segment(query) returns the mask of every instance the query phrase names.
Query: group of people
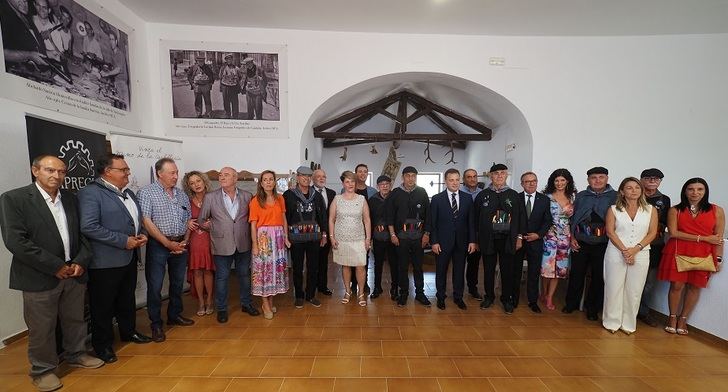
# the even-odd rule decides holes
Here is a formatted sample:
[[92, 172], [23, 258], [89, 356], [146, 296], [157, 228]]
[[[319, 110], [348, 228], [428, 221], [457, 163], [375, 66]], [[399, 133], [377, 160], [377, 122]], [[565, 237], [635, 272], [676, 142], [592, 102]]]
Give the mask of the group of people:
[[[225, 118], [232, 119], [239, 119], [239, 104], [238, 95], [242, 94], [246, 96], [248, 120], [263, 120], [262, 106], [267, 94], [266, 88], [268, 83], [266, 75], [255, 63], [252, 57], [245, 57], [240, 66], [234, 63], [234, 57], [232, 53], [224, 54], [224, 63], [220, 66], [217, 78], [219, 82], [219, 90], [222, 95]], [[195, 63], [186, 70], [187, 78], [195, 97], [195, 109], [198, 118], [211, 117], [212, 111], [211, 92], [215, 77], [212, 67], [206, 63], [204, 56], [198, 56]], [[175, 70], [177, 62], [173, 59]]]
[[[75, 195], [61, 188], [66, 174], [65, 163], [53, 155], [41, 155], [33, 160], [31, 170], [36, 182], [0, 195], [0, 225], [5, 246], [13, 254], [9, 287], [23, 291], [24, 318], [29, 331], [28, 352], [33, 382], [40, 391], [51, 391], [63, 386], [57, 375], [56, 326], [60, 322], [65, 359], [73, 367], [96, 368], [115, 361], [113, 319], [117, 320], [120, 340], [141, 344], [165, 341], [162, 316], [162, 286], [166, 270], [170, 276], [166, 325], [189, 326], [195, 321], [183, 316], [182, 293], [186, 276], [191, 280], [200, 316], [216, 313], [218, 323], [228, 322], [228, 281], [234, 264], [238, 278], [241, 311], [255, 317], [261, 314], [252, 298], [260, 297], [263, 316], [271, 320], [277, 311], [273, 298], [289, 290], [289, 268], [293, 275], [294, 307], [322, 306], [315, 294], [333, 295], [327, 284], [329, 252], [341, 268], [344, 291], [342, 305], [354, 300], [361, 307], [383, 294], [382, 275], [385, 261], [390, 265], [390, 299], [405, 307], [410, 291], [409, 266], [413, 272], [415, 301], [431, 307], [425, 292], [422, 265], [425, 249], [430, 246], [436, 260], [437, 308], [446, 309], [447, 273], [451, 268], [454, 305], [466, 310], [463, 298], [466, 282], [471, 296], [481, 301], [480, 308], [489, 308], [495, 300], [496, 265], [500, 271], [500, 300], [507, 315], [519, 305], [523, 260], [527, 261], [526, 295], [530, 310], [540, 314], [539, 302], [554, 311], [554, 295], [559, 279], [569, 278], [563, 313], [571, 313], [579, 308], [588, 270], [592, 271], [584, 301], [587, 318], [596, 321], [603, 306], [602, 325], [610, 331], [635, 332], [637, 315], [651, 324], [645, 303], [657, 279], [670, 280], [668, 333], [687, 334], [687, 320], [712, 272], [721, 270], [725, 216], [722, 208], [709, 202], [709, 186], [702, 178], [692, 178], [681, 187], [680, 202], [674, 206], [658, 189], [664, 174], [658, 169], [646, 169], [639, 178], [625, 177], [616, 191], [608, 184], [608, 169], [598, 166], [587, 171], [588, 188], [577, 193], [569, 170], [556, 169], [541, 193], [535, 172], [521, 174], [522, 193], [507, 186], [508, 167], [496, 163], [489, 169], [490, 185], [480, 186], [476, 169], [466, 169], [462, 186], [458, 169], [448, 169], [444, 176], [446, 189], [431, 198], [417, 183], [417, 168], [404, 167], [400, 186], [384, 175], [377, 177], [377, 189], [366, 185], [369, 171], [365, 163], [341, 174], [342, 192], [327, 188], [327, 173], [304, 166], [297, 168], [295, 186], [279, 195], [274, 171], [261, 172], [255, 195], [237, 187], [238, 171], [227, 166], [219, 171], [219, 189], [213, 191], [205, 174], [195, 171], [187, 173], [177, 188], [179, 172], [174, 160], [165, 157], [155, 163], [156, 180], [135, 194], [128, 188], [130, 169], [123, 156], [110, 154], [97, 160], [98, 178]], [[145, 271], [151, 338], [136, 331], [135, 294], [139, 248], [146, 245]], [[86, 353], [83, 301], [88, 286], [94, 357]], [[369, 250], [374, 256], [374, 288], [367, 287]], [[478, 268], [483, 258], [484, 296], [478, 291]]]

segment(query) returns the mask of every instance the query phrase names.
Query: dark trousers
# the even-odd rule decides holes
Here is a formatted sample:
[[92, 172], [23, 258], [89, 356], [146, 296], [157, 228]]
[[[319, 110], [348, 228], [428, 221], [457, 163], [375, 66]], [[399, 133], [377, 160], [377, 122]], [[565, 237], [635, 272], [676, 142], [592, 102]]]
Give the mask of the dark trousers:
[[538, 302], [539, 286], [539, 279], [543, 254], [543, 240], [537, 240], [532, 242], [527, 242], [516, 254], [514, 265], [514, 302], [519, 304], [520, 294], [520, 285], [522, 274], [522, 260], [527, 259], [527, 272], [526, 287], [527, 299], [529, 304]]
[[588, 314], [597, 314], [602, 310], [604, 299], [604, 282], [603, 278], [604, 256], [606, 250], [607, 244], [589, 244], [579, 241], [580, 248], [578, 252], [571, 251], [571, 267], [568, 282], [568, 287], [566, 297], [566, 307], [569, 309], [579, 309], [579, 306], [584, 288], [587, 271], [591, 268], [591, 280], [584, 299], [584, 306]]
[[409, 295], [409, 264], [412, 264], [415, 293], [418, 295], [424, 295], [424, 281], [422, 265], [424, 254], [424, 249], [422, 248], [420, 239], [415, 240], [399, 239], [400, 244], [397, 248], [398, 257], [397, 260], [400, 295]]
[[[506, 250], [506, 239], [493, 239], [493, 254], [483, 254], [484, 268], [484, 281], [485, 297], [495, 300], [495, 272], [496, 264], [500, 266], [501, 286], [501, 302], [513, 301], [513, 271], [514, 255], [510, 253]], [[481, 244], [481, 248], [484, 248]]]
[[161, 294], [165, 270], [169, 271], [169, 302], [167, 310], [167, 319], [174, 319], [181, 315], [183, 310], [182, 297], [183, 287], [186, 277], [188, 254], [186, 251], [181, 254], [171, 254], [169, 250], [156, 240], [150, 238], [148, 242], [146, 252], [145, 275], [147, 283], [147, 308], [152, 328], [161, 328], [162, 324], [161, 315]]
[[255, 95], [248, 93], [246, 96], [247, 108], [248, 120], [262, 120], [262, 95]]
[[223, 103], [224, 109], [226, 116], [230, 118], [237, 119], [239, 112], [239, 103], [238, 98], [239, 90], [239, 86], [235, 85], [233, 86], [229, 86], [221, 84]]
[[[209, 116], [212, 113], [211, 95], [210, 91], [206, 91], [208, 92], [195, 93], [195, 103], [194, 103], [197, 115], [205, 114]], [[203, 113], [202, 105], [203, 99], [205, 106], [205, 110]]]
[[648, 302], [651, 296], [657, 281], [657, 272], [661, 258], [664, 246], [658, 246], [652, 245], [649, 252], [650, 262], [650, 266], [644, 287], [639, 309], [638, 314], [643, 317], [647, 316], [649, 313], [649, 307]]
[[113, 346], [114, 336], [112, 320], [116, 316], [119, 330], [119, 334], [122, 339], [127, 339], [135, 333], [136, 325], [136, 309], [135, 292], [137, 281], [137, 257], [135, 256], [127, 266], [114, 268], [88, 269], [89, 278], [88, 284], [92, 339], [92, 346], [98, 353]]
[[[293, 243], [290, 249], [293, 266], [293, 277], [295, 293], [295, 298], [301, 298], [310, 299], [315, 297], [316, 285], [318, 278], [318, 269], [320, 241], [309, 241], [301, 243]], [[306, 263], [306, 283], [305, 292], [303, 285], [304, 263], [304, 256]]]
[[382, 275], [385, 261], [385, 257], [389, 265], [391, 285], [390, 289], [390, 293], [397, 294], [398, 281], [397, 248], [389, 241], [375, 241], [373, 246], [374, 264], [374, 284], [375, 290], [382, 290]]
[[331, 248], [331, 246], [328, 241], [324, 247], [320, 247], [318, 257], [318, 270], [317, 287], [319, 291], [323, 291], [328, 289], [328, 260]]
[[473, 292], [477, 292], [478, 279], [479, 267], [481, 260], [482, 255], [480, 251], [475, 252], [467, 255], [466, 258], [467, 263], [466, 268], [466, 280], [469, 291]]
[[442, 249], [441, 253], [436, 258], [436, 278], [437, 300], [443, 300], [446, 298], [447, 274], [450, 263], [453, 265], [452, 272], [453, 298], [460, 301], [463, 297], [464, 284], [465, 262], [467, 250], [467, 245], [463, 246], [456, 245], [449, 249]]
[[242, 306], [248, 307], [252, 306], [251, 289], [251, 251], [241, 252], [237, 252], [229, 256], [214, 255], [213, 258], [215, 265], [215, 285], [214, 289], [215, 295], [215, 305], [217, 311], [228, 311], [228, 286], [229, 278], [233, 263], [235, 264], [235, 268], [239, 281], [239, 292], [240, 302]]

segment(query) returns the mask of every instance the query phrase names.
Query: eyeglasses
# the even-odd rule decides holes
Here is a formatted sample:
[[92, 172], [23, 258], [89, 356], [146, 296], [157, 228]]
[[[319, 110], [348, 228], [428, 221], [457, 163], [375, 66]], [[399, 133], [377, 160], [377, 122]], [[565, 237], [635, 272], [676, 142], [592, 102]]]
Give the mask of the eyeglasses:
[[116, 168], [110, 167], [109, 170], [117, 170], [121, 171], [125, 173], [129, 173], [131, 172], [130, 168]]

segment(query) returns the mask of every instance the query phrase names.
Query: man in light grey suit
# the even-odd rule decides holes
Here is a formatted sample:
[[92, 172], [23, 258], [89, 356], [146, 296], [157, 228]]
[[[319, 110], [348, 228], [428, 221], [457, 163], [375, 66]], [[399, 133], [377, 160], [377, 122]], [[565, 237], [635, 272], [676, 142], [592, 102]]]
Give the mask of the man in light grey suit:
[[117, 358], [113, 349], [114, 335], [112, 319], [116, 316], [121, 340], [137, 343], [150, 343], [152, 338], [136, 332], [136, 307], [135, 294], [137, 279], [138, 248], [146, 244], [148, 238], [142, 232], [142, 217], [136, 195], [126, 187], [129, 182], [130, 170], [122, 155], [110, 154], [96, 161], [98, 177], [91, 183], [79, 191], [80, 229], [90, 242], [93, 255], [88, 269], [89, 275], [88, 287], [92, 334], [92, 344], [98, 357], [107, 363], [116, 362]]
[[216, 269], [215, 276], [215, 298], [218, 323], [224, 323], [228, 321], [227, 303], [228, 289], [228, 281], [233, 261], [239, 280], [242, 311], [252, 316], [258, 316], [259, 312], [252, 303], [250, 266], [251, 258], [251, 242], [250, 225], [248, 221], [249, 213], [249, 203], [252, 198], [252, 194], [237, 187], [237, 171], [229, 166], [220, 170], [219, 181], [221, 188], [206, 194], [197, 223], [204, 226], [209, 225], [211, 236], [212, 251]]

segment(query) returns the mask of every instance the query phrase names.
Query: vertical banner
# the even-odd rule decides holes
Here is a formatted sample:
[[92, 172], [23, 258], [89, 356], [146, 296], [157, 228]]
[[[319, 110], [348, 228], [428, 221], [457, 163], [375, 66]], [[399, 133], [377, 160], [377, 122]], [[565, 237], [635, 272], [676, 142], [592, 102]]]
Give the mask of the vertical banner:
[[[126, 161], [131, 170], [128, 188], [136, 194], [143, 187], [155, 181], [154, 163], [159, 159], [167, 157], [174, 159], [178, 167], [181, 181], [184, 168], [182, 157], [182, 142], [176, 140], [159, 138], [141, 135], [126, 134], [111, 132], [110, 139], [113, 153], [124, 155]], [[143, 248], [141, 257], [137, 267], [138, 273], [136, 292], [136, 302], [138, 306], [143, 306], [146, 302], [146, 281], [145, 277], [144, 252]], [[168, 279], [165, 277], [161, 295], [166, 296], [168, 291]]]
[[94, 180], [96, 172], [95, 161], [106, 152], [106, 139], [104, 134], [85, 130], [33, 117], [26, 116], [27, 135], [30, 161], [42, 154], [50, 154], [58, 157], [66, 164], [67, 174], [62, 188], [75, 192]]

